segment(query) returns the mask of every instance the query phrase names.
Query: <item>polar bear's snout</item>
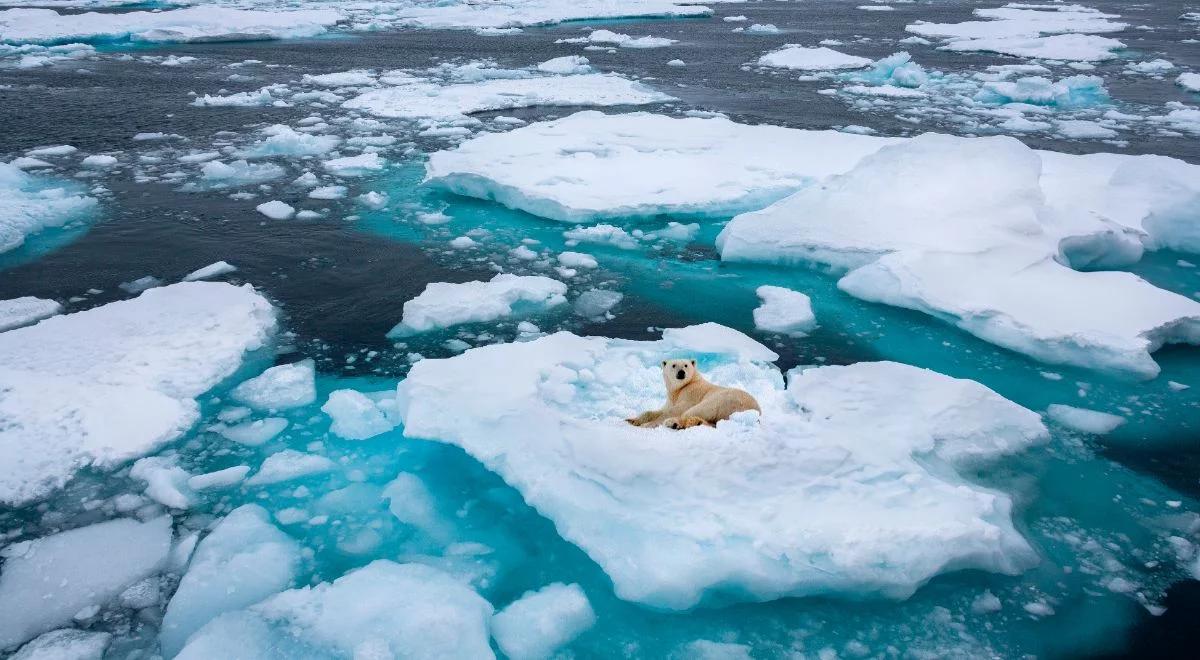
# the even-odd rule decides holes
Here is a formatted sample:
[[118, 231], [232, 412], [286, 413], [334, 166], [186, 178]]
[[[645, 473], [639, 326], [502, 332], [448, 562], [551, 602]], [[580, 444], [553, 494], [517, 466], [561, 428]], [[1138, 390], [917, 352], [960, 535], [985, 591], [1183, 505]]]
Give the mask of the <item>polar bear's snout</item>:
[[682, 369], [677, 371], [676, 378], [680, 380], [682, 380], [686, 378], [686, 372]]

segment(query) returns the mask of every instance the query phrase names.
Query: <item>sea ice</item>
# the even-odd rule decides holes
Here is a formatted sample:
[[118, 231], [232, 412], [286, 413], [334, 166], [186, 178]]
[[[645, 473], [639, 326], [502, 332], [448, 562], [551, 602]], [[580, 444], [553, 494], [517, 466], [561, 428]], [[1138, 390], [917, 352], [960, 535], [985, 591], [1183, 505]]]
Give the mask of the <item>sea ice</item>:
[[32, 640], [11, 656], [9, 660], [101, 660], [111, 641], [112, 634], [104, 632], [90, 632], [77, 629], [67, 628], [47, 632]]
[[227, 163], [214, 160], [204, 163], [201, 167], [201, 178], [204, 185], [215, 188], [234, 187], [265, 182], [285, 175], [285, 170], [279, 166], [272, 163], [260, 163], [252, 164], [245, 160], [238, 160]]
[[719, 217], [763, 207], [820, 178], [849, 169], [862, 157], [879, 149], [881, 140], [831, 131], [799, 131], [774, 126], [738, 124], [723, 118], [674, 118], [646, 113], [611, 115], [586, 110], [558, 120], [536, 123], [507, 132], [481, 135], [453, 149], [432, 154], [426, 166], [426, 181], [459, 194], [494, 200], [509, 207], [554, 220], [579, 223], [595, 219], [666, 214], [700, 214]]
[[362, 658], [440, 658], [448, 660], [491, 660], [495, 657], [489, 645], [489, 622], [494, 609], [488, 602], [456, 578], [429, 566], [378, 560], [328, 583], [283, 592], [241, 611], [222, 614], [192, 636], [176, 660], [210, 660], [214, 658], [293, 658], [317, 655]]
[[536, 591], [527, 593], [492, 617], [492, 631], [498, 645], [507, 657], [513, 660], [538, 660], [551, 657], [557, 650], [569, 643], [596, 623], [596, 616], [582, 588], [577, 584], [554, 583]]
[[169, 508], [182, 510], [190, 508], [194, 503], [194, 495], [189, 486], [190, 474], [176, 465], [173, 459], [164, 457], [154, 456], [137, 460], [130, 469], [130, 477], [146, 483], [145, 493], [147, 497]]
[[104, 606], [131, 585], [159, 571], [167, 559], [172, 538], [170, 517], [164, 516], [143, 523], [132, 519], [116, 519], [28, 541], [12, 544], [0, 551], [4, 561], [0, 584], [0, 650], [12, 648], [42, 633], [70, 623], [75, 614], [90, 606]]
[[194, 423], [199, 413], [195, 398], [234, 373], [248, 352], [265, 346], [275, 329], [275, 315], [270, 303], [248, 286], [238, 287], [223, 283], [192, 282], [151, 289], [134, 299], [115, 302], [82, 312], [49, 318], [33, 326], [0, 333], [0, 386], [7, 394], [0, 399], [0, 417], [6, 420], [0, 463], [0, 502], [18, 504], [41, 497], [64, 484], [78, 469], [90, 465], [104, 470], [145, 454], [182, 433]]
[[313, 403], [316, 399], [315, 376], [315, 363], [310, 358], [293, 363], [271, 367], [259, 375], [240, 384], [230, 392], [231, 397], [239, 402], [260, 410], [282, 410], [304, 406]]
[[544, 276], [518, 276], [510, 274], [499, 274], [488, 281], [474, 281], [462, 283], [430, 283], [420, 295], [404, 303], [402, 320], [388, 333], [391, 337], [408, 336], [464, 323], [485, 322], [521, 314], [541, 311], [565, 303], [566, 284]]
[[342, 19], [342, 13], [332, 9], [321, 9], [290, 11], [258, 11], [210, 6], [198, 6], [164, 11], [141, 11], [110, 13], [60, 13], [50, 9], [20, 8], [0, 11], [0, 41], [16, 44], [34, 43], [49, 44], [86, 41], [185, 42], [237, 41], [307, 37], [317, 36]]
[[1179, 75], [1176, 79], [1176, 84], [1188, 91], [1193, 92], [1200, 92], [1200, 73], [1187, 72]]
[[97, 200], [89, 196], [71, 193], [67, 188], [52, 185], [54, 180], [26, 173], [11, 164], [0, 163], [0, 254], [24, 245], [26, 237], [49, 227], [60, 227], [89, 213], [97, 206]]
[[463, 119], [471, 113], [540, 106], [596, 106], [641, 105], [671, 101], [675, 98], [657, 91], [639, 82], [614, 74], [583, 73], [572, 75], [490, 79], [474, 82], [440, 85], [417, 79], [399, 85], [370, 90], [341, 104], [348, 109], [363, 110], [379, 117], [413, 119], [431, 119], [445, 122]]
[[[397, 390], [405, 436], [455, 443], [503, 478], [607, 572], [619, 597], [661, 608], [686, 609], [704, 601], [755, 600], [836, 592], [905, 597], [936, 573], [967, 567], [1013, 574], [1036, 562], [1036, 555], [1010, 523], [1010, 498], [994, 490], [976, 487], [955, 474], [956, 466], [1016, 451], [1047, 438], [1039, 417], [975, 383], [895, 363], [868, 363], [791, 372], [786, 389], [780, 371], [760, 361], [776, 359], [774, 352], [730, 328], [710, 324], [669, 331], [657, 342], [581, 338], [564, 332], [526, 342], [475, 348], [453, 358], [418, 361]], [[660, 360], [672, 356], [695, 356], [712, 382], [744, 388], [757, 397], [764, 414], [745, 413], [716, 427], [677, 432], [630, 427], [622, 419], [663, 401]]]
[[383, 170], [387, 162], [375, 152], [369, 152], [353, 156], [341, 157], [324, 161], [322, 165], [326, 171], [336, 176], [345, 177], [359, 177]]
[[778, 50], [770, 52], [760, 57], [757, 62], [761, 66], [806, 70], [823, 70], [858, 69], [871, 65], [872, 59], [850, 55], [825, 47], [808, 48], [794, 44], [789, 44]]
[[754, 326], [760, 330], [779, 333], [795, 337], [803, 337], [816, 326], [816, 319], [813, 313], [809, 297], [802, 293], [781, 287], [773, 286], [761, 286], [755, 291], [762, 304], [753, 311]]
[[1118, 415], [1061, 404], [1051, 404], [1047, 409], [1047, 416], [1054, 421], [1076, 431], [1097, 435], [1107, 434], [1123, 424], [1127, 421]]
[[247, 480], [245, 484], [253, 486], [274, 484], [300, 478], [311, 475], [325, 473], [336, 469], [336, 464], [326, 457], [314, 454], [307, 454], [291, 449], [285, 449], [269, 456], [264, 460], [257, 473]]
[[353, 440], [364, 440], [392, 430], [395, 426], [377, 401], [356, 390], [344, 389], [333, 391], [321, 409], [332, 419], [331, 432], [340, 437]]
[[291, 218], [295, 213], [295, 208], [277, 199], [256, 205], [256, 210], [263, 215], [269, 218], [277, 220], [285, 220]]
[[[815, 260], [848, 271], [838, 287], [856, 297], [919, 310], [947, 320], [984, 339], [1042, 360], [1153, 377], [1159, 370], [1149, 354], [1166, 342], [1200, 342], [1200, 303], [1156, 287], [1126, 272], [1077, 272], [1057, 262], [1100, 260], [1115, 254], [1129, 263], [1140, 257], [1142, 244], [1130, 230], [1087, 210], [1104, 204], [1105, 198], [1076, 197], [1095, 163], [1055, 160], [1057, 171], [1047, 186], [1043, 184], [1043, 156], [1009, 137], [961, 138], [928, 134], [879, 149], [848, 173], [827, 179], [822, 186], [808, 188], [764, 210], [735, 217], [717, 239], [723, 259], [792, 263]], [[1142, 209], [1126, 200], [1136, 218], [1154, 198], [1142, 193]], [[1101, 297], [1109, 302], [1102, 307], [1091, 302]], [[885, 181], [888, 195], [875, 193]]]
[[559, 39], [555, 43], [614, 45], [621, 47], [643, 49], [664, 47], [677, 43], [674, 39], [649, 36], [635, 37], [626, 34], [614, 32], [606, 29], [593, 30], [588, 36], [584, 37]]
[[62, 309], [62, 304], [56, 301], [28, 296], [5, 300], [0, 300], [0, 332], [6, 331], [30, 325], [60, 313]]
[[999, 8], [976, 8], [975, 15], [988, 20], [963, 22], [954, 24], [939, 24], [920, 21], [906, 26], [907, 31], [926, 37], [948, 39], [941, 49], [955, 51], [986, 51], [1024, 57], [1071, 61], [1095, 61], [1115, 58], [1113, 51], [1124, 47], [1123, 43], [1115, 39], [1096, 35], [1123, 31], [1129, 24], [1109, 20], [1119, 17], [1078, 5], [1024, 5], [1013, 3]]
[[289, 423], [287, 419], [279, 417], [270, 417], [262, 419], [249, 421], [230, 426], [221, 425], [215, 426], [213, 430], [228, 440], [247, 446], [259, 446], [274, 438], [288, 427]]
[[417, 6], [399, 11], [398, 16], [402, 23], [428, 29], [451, 29], [514, 28], [547, 25], [567, 21], [591, 19], [697, 17], [712, 15], [712, 10], [703, 6], [691, 5], [675, 0], [574, 0], [567, 2], [560, 0], [527, 0], [522, 2], [490, 3], [451, 3], [429, 6]]
[[235, 509], [222, 519], [198, 545], [173, 597], [167, 607], [160, 632], [163, 651], [169, 658], [179, 652], [192, 634], [222, 613], [243, 609], [292, 586], [297, 578], [301, 557], [300, 547], [297, 543], [270, 523], [267, 511], [258, 505], [250, 504]]
[[286, 125], [274, 124], [261, 130], [266, 137], [250, 147], [237, 153], [240, 157], [250, 159], [277, 156], [294, 156], [299, 157], [320, 155], [328, 152], [337, 146], [341, 141], [337, 136], [311, 134], [297, 131]]
[[218, 261], [191, 272], [184, 276], [181, 281], [187, 282], [211, 279], [237, 271], [236, 267], [224, 261]]

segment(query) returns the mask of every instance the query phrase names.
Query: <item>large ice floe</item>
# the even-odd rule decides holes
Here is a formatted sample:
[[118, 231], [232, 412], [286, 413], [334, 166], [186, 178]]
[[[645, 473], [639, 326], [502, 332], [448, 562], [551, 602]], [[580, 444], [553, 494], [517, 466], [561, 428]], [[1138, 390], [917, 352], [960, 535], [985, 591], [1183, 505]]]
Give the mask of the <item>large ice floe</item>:
[[675, 98], [617, 74], [581, 73], [574, 75], [530, 75], [523, 71], [523, 77], [490, 79], [456, 84], [440, 85], [418, 78], [400, 81], [396, 85], [368, 91], [341, 104], [347, 109], [362, 110], [379, 117], [411, 119], [456, 120], [477, 112], [537, 106], [597, 106], [640, 105], [670, 101]]
[[101, 606], [135, 583], [158, 572], [167, 560], [172, 544], [171, 519], [164, 516], [145, 522], [129, 519], [116, 519], [6, 546], [0, 554], [4, 559], [0, 585], [0, 651], [16, 646], [40, 634], [71, 623], [74, 618], [88, 608]]
[[289, 11], [261, 11], [209, 6], [199, 6], [165, 11], [140, 11], [116, 13], [60, 13], [51, 9], [19, 8], [0, 11], [0, 43], [27, 44], [48, 44], [100, 40], [108, 41], [123, 40], [138, 42], [201, 42], [259, 40], [317, 36], [343, 19], [341, 12], [330, 9], [316, 9]]
[[582, 112], [560, 120], [534, 124], [507, 133], [485, 135], [429, 158], [427, 179], [454, 192], [487, 199], [551, 219], [578, 222], [607, 217], [643, 217], [663, 213], [730, 213], [739, 208], [758, 208], [793, 189], [798, 191], [766, 208], [734, 217], [717, 240], [723, 260], [788, 264], [820, 262], [848, 272], [839, 286], [862, 299], [917, 309], [953, 323], [982, 338], [1042, 360], [1149, 377], [1159, 372], [1149, 354], [1167, 342], [1200, 342], [1200, 302], [1160, 289], [1129, 273], [1076, 271], [1129, 266], [1148, 248], [1200, 249], [1200, 236], [1190, 220], [1200, 202], [1200, 167], [1166, 157], [1101, 154], [1078, 156], [1032, 150], [1010, 137], [966, 138], [930, 134], [904, 139], [743, 125], [720, 118], [672, 118], [645, 113], [618, 115]]
[[209, 660], [213, 658], [274, 658], [327, 657], [382, 658], [444, 658], [448, 660], [494, 659], [489, 643], [488, 625], [494, 608], [487, 601], [458, 579], [429, 566], [378, 560], [330, 582], [280, 593], [248, 608], [222, 614], [195, 633], [176, 657], [180, 660]]
[[[581, 337], [562, 332], [528, 342], [477, 348], [450, 359], [419, 361], [398, 388], [397, 401], [406, 436], [457, 444], [519, 491], [530, 505], [554, 522], [561, 536], [583, 549], [610, 576], [619, 597], [658, 608], [683, 609], [702, 603], [832, 593], [905, 597], [934, 575], [967, 567], [1014, 574], [1036, 563], [1036, 554], [1012, 525], [1007, 495], [971, 485], [955, 472], [962, 465], [1022, 450], [1048, 435], [1038, 416], [976, 383], [890, 362], [793, 370], [786, 387], [772, 351], [735, 330], [712, 323], [667, 331], [660, 341], [643, 342]], [[715, 427], [680, 432], [634, 428], [622, 420], [665, 399], [659, 360], [672, 356], [695, 356], [709, 380], [752, 392], [764, 413], [744, 413]]]
[[498, 2], [439, 3], [402, 10], [396, 14], [402, 24], [429, 29], [507, 29], [552, 24], [571, 20], [664, 17], [699, 17], [712, 15], [712, 10], [701, 5], [672, 0], [510, 0]]
[[91, 310], [46, 319], [33, 326], [0, 333], [0, 457], [0, 503], [19, 504], [41, 497], [64, 484], [83, 467], [110, 468], [147, 453], [184, 433], [199, 418], [196, 398], [235, 372], [248, 352], [265, 346], [276, 326], [272, 305], [249, 286], [237, 287], [226, 283], [189, 282], [148, 290], [135, 299], [111, 303]]
[[721, 216], [761, 208], [824, 176], [844, 171], [864, 156], [878, 149], [879, 140], [829, 131], [806, 132], [766, 125], [750, 126], [719, 118], [674, 118], [646, 113], [611, 115], [586, 110], [559, 120], [532, 124], [510, 132], [481, 135], [450, 150], [432, 154], [426, 166], [429, 183], [463, 195], [495, 200], [506, 206], [546, 218], [566, 222], [670, 213]]
[[61, 227], [85, 216], [97, 206], [97, 199], [86, 195], [77, 194], [60, 184], [56, 185], [52, 179], [25, 173], [13, 165], [0, 162], [0, 254], [15, 249], [25, 243], [27, 236], [52, 227]]
[[1074, 61], [1092, 61], [1112, 59], [1117, 56], [1113, 51], [1124, 48], [1125, 44], [1116, 39], [1097, 35], [1124, 31], [1128, 24], [1111, 20], [1120, 17], [1076, 4], [1032, 4], [1011, 3], [997, 8], [979, 8], [974, 10], [975, 15], [985, 20], [948, 24], [917, 22], [907, 26], [905, 30], [925, 37], [946, 39], [940, 49], [954, 51], [985, 51], [1022, 57]]

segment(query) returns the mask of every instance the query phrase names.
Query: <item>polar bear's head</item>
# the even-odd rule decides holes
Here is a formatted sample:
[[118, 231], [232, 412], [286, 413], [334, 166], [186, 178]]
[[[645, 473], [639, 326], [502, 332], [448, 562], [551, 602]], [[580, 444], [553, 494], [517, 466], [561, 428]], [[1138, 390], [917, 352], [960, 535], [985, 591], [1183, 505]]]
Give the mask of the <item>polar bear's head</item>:
[[696, 359], [685, 359], [663, 360], [662, 365], [663, 379], [668, 391], [674, 391], [693, 381], [698, 376]]

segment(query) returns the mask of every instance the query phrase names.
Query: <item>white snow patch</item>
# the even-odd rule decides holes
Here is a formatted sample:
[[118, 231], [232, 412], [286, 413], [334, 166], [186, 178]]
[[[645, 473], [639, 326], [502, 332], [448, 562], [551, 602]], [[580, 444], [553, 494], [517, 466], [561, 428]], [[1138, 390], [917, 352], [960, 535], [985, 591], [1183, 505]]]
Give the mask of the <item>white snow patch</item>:
[[389, 332], [389, 336], [406, 336], [466, 323], [491, 321], [519, 314], [537, 312], [565, 303], [566, 284], [544, 276], [518, 276], [510, 274], [499, 274], [488, 281], [474, 281], [462, 283], [430, 283], [420, 295], [404, 303], [402, 320]]

